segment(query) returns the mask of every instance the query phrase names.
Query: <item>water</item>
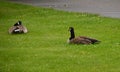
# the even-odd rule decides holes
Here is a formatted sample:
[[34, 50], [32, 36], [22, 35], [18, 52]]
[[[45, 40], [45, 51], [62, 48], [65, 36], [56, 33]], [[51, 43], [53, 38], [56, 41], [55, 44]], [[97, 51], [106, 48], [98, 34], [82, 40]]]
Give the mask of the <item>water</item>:
[[120, 18], [120, 0], [10, 0], [10, 1], [22, 3], [29, 4], [35, 6], [50, 7], [55, 9], [68, 11], [77, 12], [83, 12], [94, 13], [99, 14], [103, 16], [118, 18]]

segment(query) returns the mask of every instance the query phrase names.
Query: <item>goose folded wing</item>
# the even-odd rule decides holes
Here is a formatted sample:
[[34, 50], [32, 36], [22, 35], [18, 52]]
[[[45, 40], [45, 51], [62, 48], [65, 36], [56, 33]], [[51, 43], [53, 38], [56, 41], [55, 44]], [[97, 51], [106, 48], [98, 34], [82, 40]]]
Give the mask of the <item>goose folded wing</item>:
[[93, 44], [97, 42], [101, 42], [95, 39], [83, 36], [79, 36], [82, 38], [90, 40], [92, 43]]
[[78, 44], [91, 44], [91, 41], [87, 39], [79, 37], [73, 39], [72, 38], [71, 43]]

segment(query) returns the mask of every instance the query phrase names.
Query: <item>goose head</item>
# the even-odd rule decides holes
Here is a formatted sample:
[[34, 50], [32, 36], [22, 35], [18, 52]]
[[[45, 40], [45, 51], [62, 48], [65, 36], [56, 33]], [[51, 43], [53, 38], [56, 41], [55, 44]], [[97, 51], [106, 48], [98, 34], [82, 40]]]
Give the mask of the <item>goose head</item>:
[[20, 21], [18, 21], [18, 25], [21, 25], [23, 23]]
[[69, 27], [69, 31], [71, 32], [75, 30], [74, 29], [73, 27]]
[[19, 21], [13, 25], [16, 26], [22, 25], [22, 23], [23, 22]]

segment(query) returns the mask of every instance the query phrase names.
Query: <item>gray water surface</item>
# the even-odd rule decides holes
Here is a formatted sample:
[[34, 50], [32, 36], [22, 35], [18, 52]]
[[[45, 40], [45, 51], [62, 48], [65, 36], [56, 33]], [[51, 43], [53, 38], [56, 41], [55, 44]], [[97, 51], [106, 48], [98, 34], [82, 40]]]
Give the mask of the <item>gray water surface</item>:
[[60, 10], [68, 11], [77, 12], [83, 12], [94, 13], [99, 14], [103, 16], [118, 18], [120, 18], [120, 0], [9, 0], [11, 1], [20, 3], [29, 4], [35, 6], [48, 7]]

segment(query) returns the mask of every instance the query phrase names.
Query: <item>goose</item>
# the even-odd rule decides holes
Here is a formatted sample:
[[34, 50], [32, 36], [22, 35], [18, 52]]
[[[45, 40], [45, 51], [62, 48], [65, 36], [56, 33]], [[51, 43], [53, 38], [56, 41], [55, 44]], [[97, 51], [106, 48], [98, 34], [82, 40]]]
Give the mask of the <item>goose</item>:
[[69, 27], [70, 35], [70, 37], [68, 43], [75, 44], [93, 44], [101, 42], [95, 39], [83, 36], [75, 37], [74, 28], [73, 27]]
[[23, 33], [27, 33], [28, 31], [26, 27], [22, 25], [22, 23], [23, 22], [19, 21], [13, 25], [9, 30], [9, 32], [8, 30], [9, 34], [16, 34]]

